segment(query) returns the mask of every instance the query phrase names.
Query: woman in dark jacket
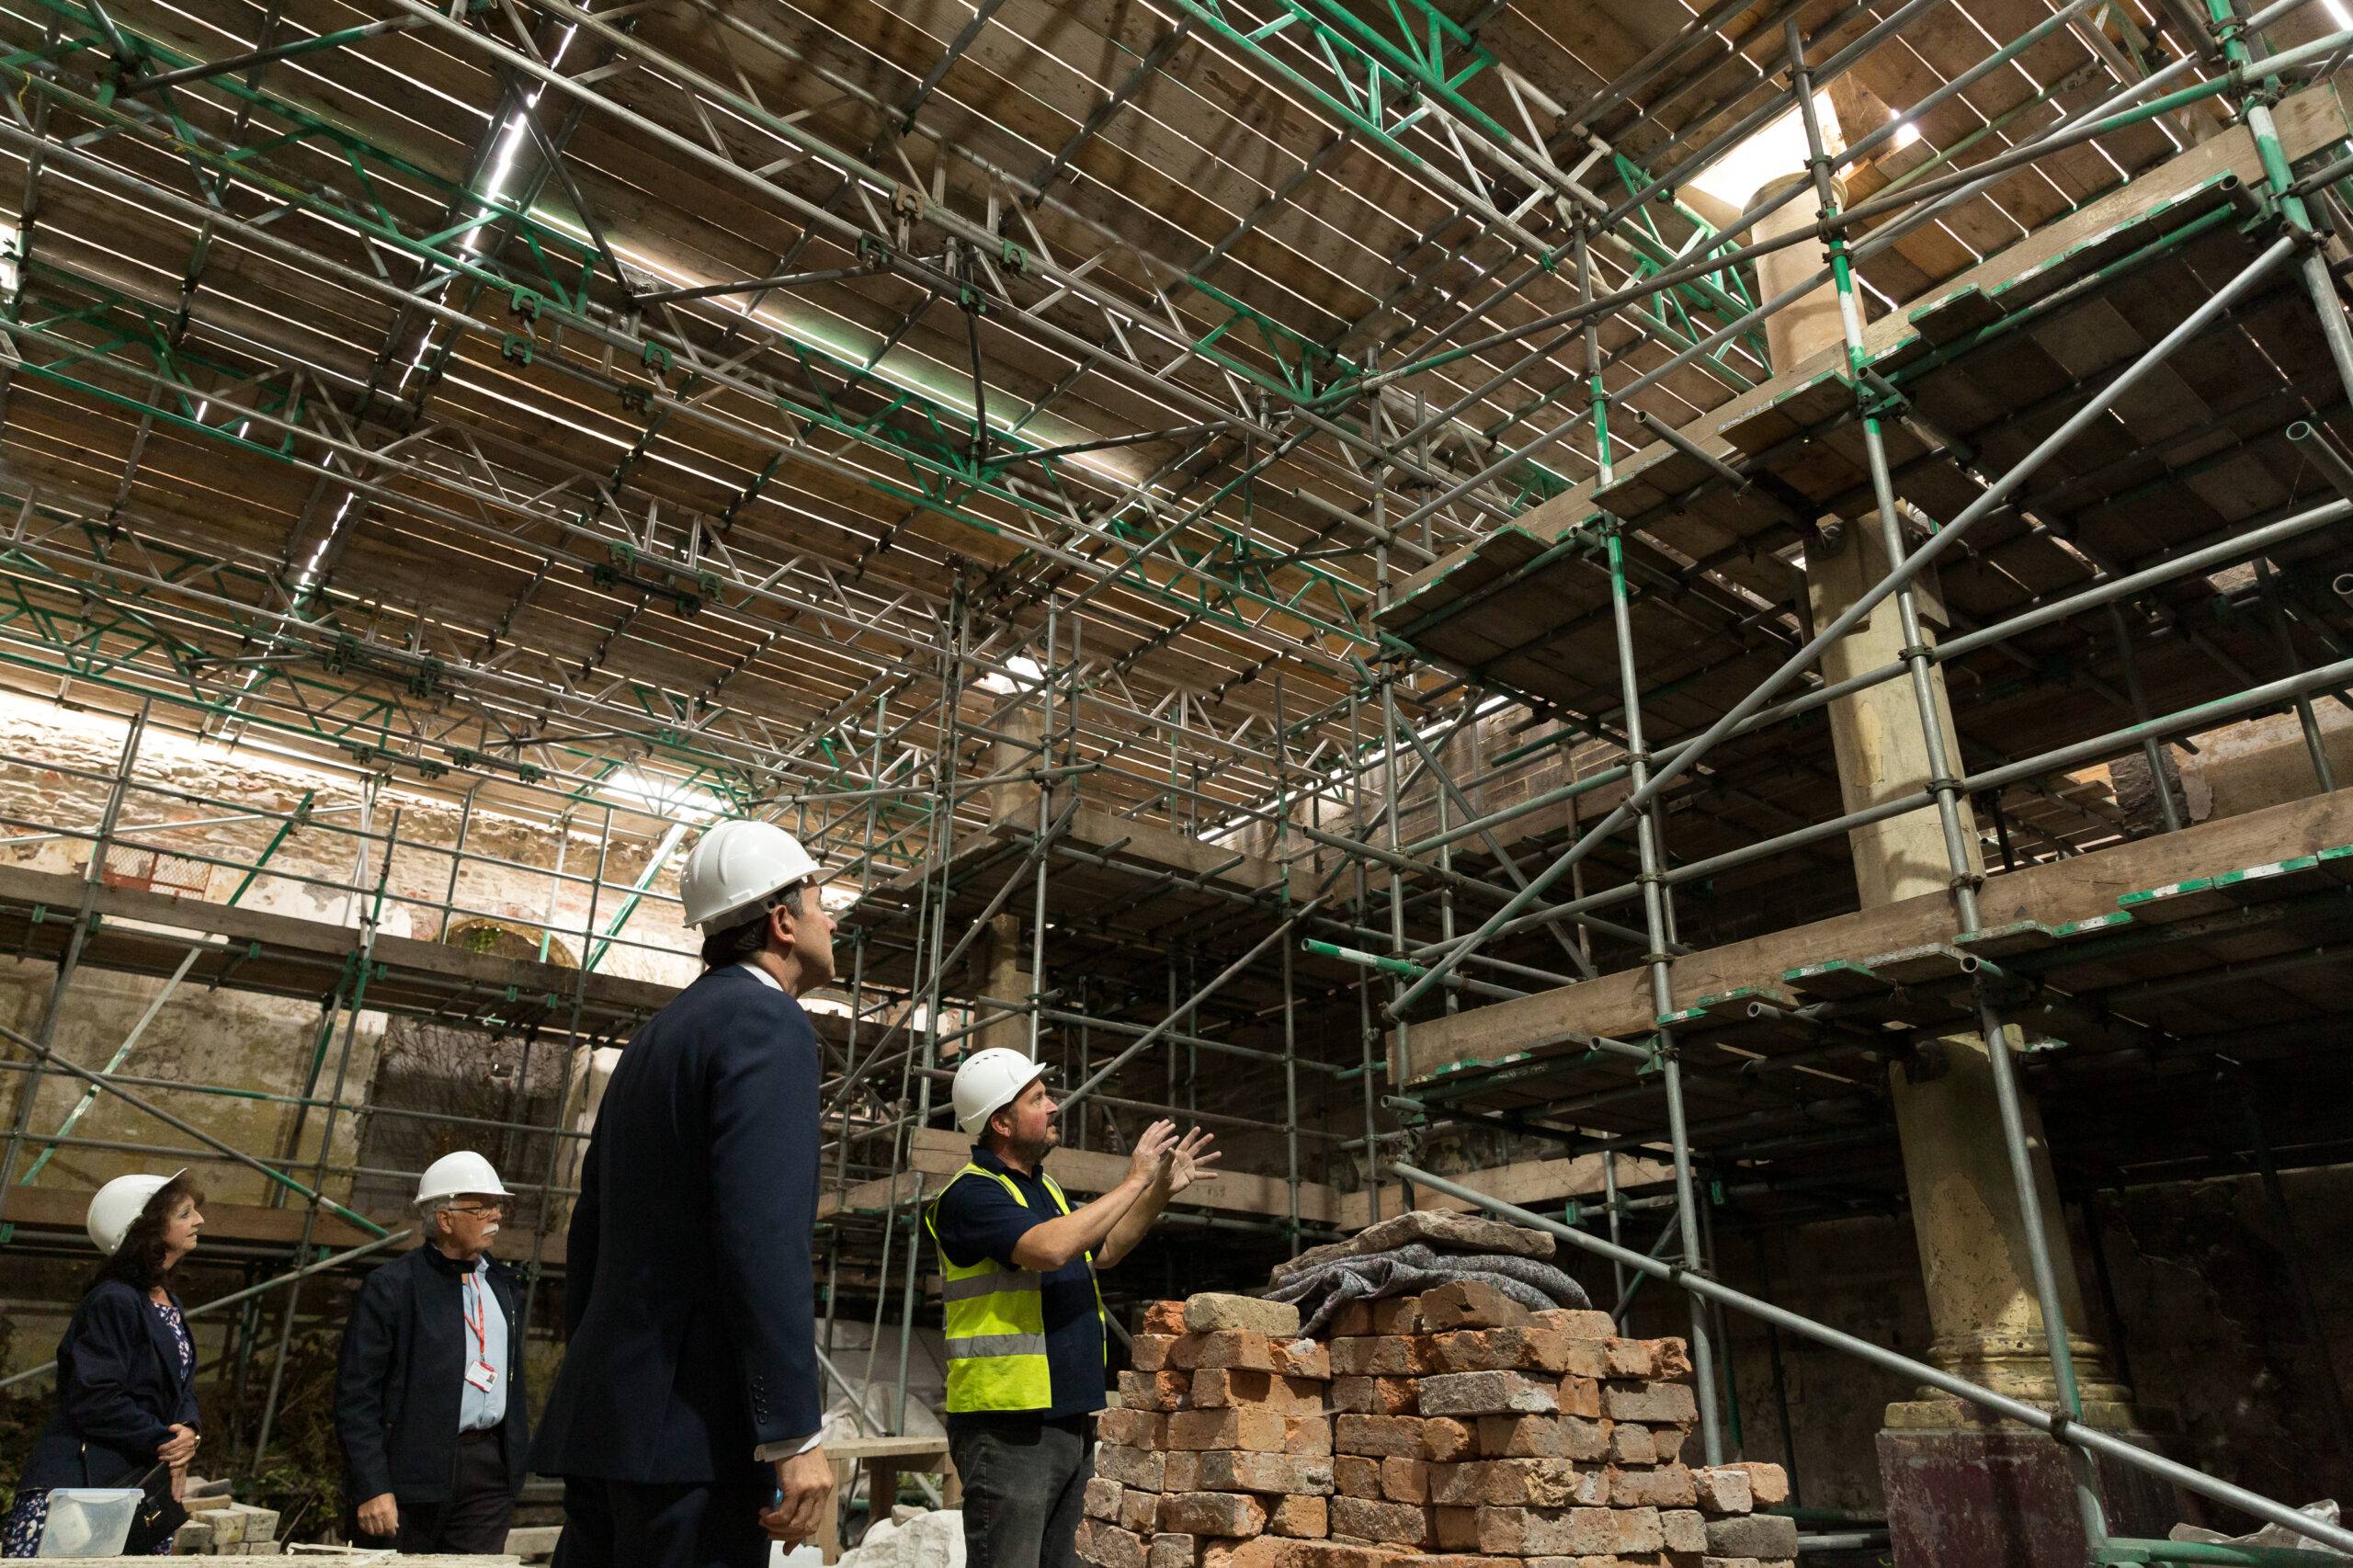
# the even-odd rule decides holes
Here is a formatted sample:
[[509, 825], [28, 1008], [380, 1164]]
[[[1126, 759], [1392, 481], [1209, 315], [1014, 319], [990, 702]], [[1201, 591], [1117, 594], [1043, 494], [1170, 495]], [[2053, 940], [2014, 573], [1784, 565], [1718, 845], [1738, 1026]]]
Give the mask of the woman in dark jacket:
[[[32, 1451], [0, 1533], [0, 1557], [30, 1558], [38, 1551], [52, 1488], [136, 1486], [158, 1461], [171, 1466], [176, 1495], [198, 1445], [199, 1410], [193, 1389], [194, 1353], [178, 1299], [170, 1287], [173, 1268], [197, 1245], [202, 1195], [182, 1172], [169, 1177], [130, 1176], [112, 1180], [94, 1197], [85, 1225], [106, 1259], [78, 1306], [58, 1348], [58, 1406]], [[158, 1555], [170, 1551], [168, 1539], [157, 1547]]]

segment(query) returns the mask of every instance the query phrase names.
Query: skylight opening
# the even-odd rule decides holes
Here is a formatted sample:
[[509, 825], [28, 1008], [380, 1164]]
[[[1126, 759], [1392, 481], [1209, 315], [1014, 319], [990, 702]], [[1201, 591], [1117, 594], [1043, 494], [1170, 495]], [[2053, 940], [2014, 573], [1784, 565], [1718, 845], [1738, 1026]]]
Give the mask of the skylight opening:
[[[1809, 155], [1802, 114], [1794, 106], [1720, 156], [1711, 165], [1687, 182], [1688, 186], [1727, 204], [1735, 210], [1745, 210], [1761, 186], [1779, 176], [1804, 172]], [[1813, 100], [1827, 146], [1834, 153], [1845, 145], [1836, 113], [1827, 92], [1816, 92]]]

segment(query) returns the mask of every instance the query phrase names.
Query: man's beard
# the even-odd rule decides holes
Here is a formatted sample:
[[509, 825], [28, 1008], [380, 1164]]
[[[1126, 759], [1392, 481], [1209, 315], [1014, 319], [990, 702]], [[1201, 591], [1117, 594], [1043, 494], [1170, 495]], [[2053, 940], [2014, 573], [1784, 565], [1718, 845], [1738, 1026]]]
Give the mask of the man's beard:
[[1059, 1145], [1059, 1130], [1056, 1124], [1049, 1122], [1042, 1140], [1034, 1142], [1024, 1141], [1014, 1145], [1014, 1151], [1023, 1164], [1033, 1165], [1041, 1161], [1051, 1149]]

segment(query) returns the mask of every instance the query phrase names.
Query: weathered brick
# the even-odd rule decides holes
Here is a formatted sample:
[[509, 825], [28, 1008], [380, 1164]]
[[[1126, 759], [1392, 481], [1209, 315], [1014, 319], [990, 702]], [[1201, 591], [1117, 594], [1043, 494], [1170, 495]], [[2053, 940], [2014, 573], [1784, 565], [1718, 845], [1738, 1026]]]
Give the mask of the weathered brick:
[[1613, 1383], [1605, 1385], [1603, 1395], [1604, 1412], [1613, 1419], [1657, 1423], [1679, 1423], [1696, 1417], [1696, 1398], [1688, 1385], [1651, 1381], [1635, 1384]]
[[1184, 1313], [1185, 1303], [1180, 1301], [1163, 1301], [1151, 1303], [1145, 1308], [1140, 1330], [1141, 1334], [1172, 1337], [1185, 1333]]
[[1616, 1336], [1619, 1332], [1614, 1320], [1608, 1312], [1594, 1310], [1570, 1309], [1551, 1309], [1533, 1314], [1532, 1321], [1535, 1325], [1580, 1338], [1605, 1339]]
[[1656, 1454], [1656, 1462], [1664, 1463], [1679, 1461], [1689, 1462], [1685, 1458], [1685, 1449], [1691, 1437], [1690, 1428], [1685, 1426], [1654, 1425], [1650, 1427]]
[[1198, 1450], [1168, 1451], [1164, 1456], [1162, 1491], [1166, 1492], [1188, 1492], [1207, 1489], [1201, 1483], [1199, 1478], [1202, 1455]]
[[1663, 1466], [1614, 1469], [1609, 1472], [1609, 1501], [1619, 1507], [1689, 1507], [1696, 1505], [1698, 1497], [1691, 1471], [1678, 1463]]
[[1098, 1443], [1096, 1449], [1096, 1471], [1097, 1476], [1116, 1482], [1122, 1485], [1156, 1492], [1162, 1489], [1164, 1456], [1161, 1452], [1112, 1444]]
[[1263, 1535], [1243, 1542], [1209, 1542], [1203, 1544], [1201, 1568], [1398, 1568], [1396, 1553], [1391, 1549], [1336, 1541], [1309, 1540]]
[[1373, 1542], [1410, 1547], [1425, 1547], [1430, 1540], [1431, 1523], [1428, 1510], [1423, 1506], [1339, 1496], [1330, 1500], [1330, 1524], [1333, 1534], [1357, 1537]]
[[1589, 1376], [1569, 1375], [1562, 1379], [1555, 1392], [1561, 1414], [1597, 1419], [1603, 1415], [1601, 1385], [1597, 1380]]
[[1424, 1456], [1430, 1460], [1444, 1462], [1472, 1457], [1477, 1449], [1477, 1429], [1470, 1422], [1450, 1418], [1430, 1418], [1425, 1420], [1423, 1430]]
[[1747, 1556], [1764, 1559], [1792, 1559], [1797, 1553], [1797, 1529], [1795, 1520], [1783, 1516], [1754, 1514], [1710, 1520], [1706, 1528], [1709, 1552], [1721, 1556]]
[[1432, 1508], [1434, 1542], [1439, 1550], [1449, 1551], [1471, 1551], [1479, 1550], [1478, 1509], [1467, 1507], [1437, 1506]]
[[1294, 1454], [1329, 1456], [1334, 1452], [1334, 1426], [1331, 1417], [1320, 1415], [1311, 1416], [1293, 1415], [1284, 1417], [1286, 1450]]
[[1443, 1467], [1433, 1471], [1432, 1497], [1435, 1502], [1453, 1506], [1512, 1506], [1554, 1508], [1606, 1503], [1606, 1483], [1598, 1474], [1589, 1470], [1581, 1472], [1574, 1462], [1563, 1459], [1508, 1459]]
[[1705, 1519], [1698, 1511], [1688, 1509], [1663, 1510], [1660, 1517], [1664, 1538], [1664, 1549], [1671, 1552], [1687, 1553], [1705, 1552], [1707, 1546]]
[[1699, 1560], [1699, 1568], [1794, 1568], [1794, 1564], [1784, 1562], [1769, 1564], [1757, 1558], [1750, 1557], [1729, 1558], [1711, 1554], [1702, 1556]]
[[1421, 1505], [1430, 1501], [1429, 1466], [1419, 1458], [1388, 1457], [1381, 1460], [1381, 1492], [1384, 1498], [1391, 1501]]
[[1363, 1301], [1353, 1301], [1337, 1309], [1326, 1321], [1320, 1332], [1326, 1338], [1363, 1336], [1371, 1335], [1370, 1303]]
[[1188, 1533], [1156, 1533], [1148, 1544], [1147, 1556], [1148, 1568], [1197, 1568], [1199, 1552], [1199, 1539]]
[[1378, 1459], [1367, 1456], [1339, 1455], [1332, 1460], [1336, 1493], [1339, 1494], [1374, 1499], [1381, 1496], [1380, 1462]]
[[1290, 1414], [1320, 1414], [1324, 1407], [1323, 1385], [1308, 1380], [1288, 1378], [1267, 1372], [1210, 1368], [1194, 1373], [1190, 1381], [1189, 1403], [1194, 1409], [1261, 1406]]
[[1663, 1548], [1665, 1540], [1661, 1515], [1655, 1507], [1621, 1507], [1610, 1509], [1617, 1538], [1611, 1549], [1620, 1553], [1657, 1551]]
[[1550, 1414], [1558, 1410], [1557, 1388], [1552, 1381], [1537, 1382], [1513, 1371], [1476, 1371], [1431, 1376], [1422, 1379], [1418, 1392], [1419, 1407], [1427, 1415], [1448, 1415], [1507, 1414]]
[[1163, 1494], [1138, 1490], [1130, 1490], [1123, 1493], [1117, 1522], [1121, 1528], [1147, 1537], [1157, 1531]]
[[1261, 1501], [1246, 1494], [1216, 1492], [1168, 1493], [1160, 1497], [1159, 1519], [1171, 1532], [1233, 1539], [1245, 1539], [1263, 1532], [1267, 1516]]
[[1275, 1452], [1286, 1451], [1289, 1435], [1285, 1416], [1275, 1411], [1254, 1408], [1230, 1408], [1219, 1410], [1178, 1412], [1168, 1416], [1163, 1439], [1168, 1449], [1204, 1450], [1224, 1449]]
[[1077, 1551], [1082, 1560], [1101, 1568], [1147, 1568], [1147, 1549], [1142, 1538], [1098, 1519], [1082, 1519], [1077, 1535]]
[[1587, 1555], [1612, 1551], [1618, 1534], [1609, 1508], [1544, 1509], [1519, 1507], [1483, 1507], [1477, 1510], [1480, 1551], [1509, 1556]]
[[1416, 1335], [1386, 1335], [1332, 1340], [1328, 1346], [1330, 1367], [1336, 1375], [1418, 1376], [1432, 1371], [1436, 1366], [1427, 1338]]
[[1745, 1460], [1734, 1467], [1745, 1471], [1748, 1476], [1754, 1506], [1771, 1507], [1786, 1502], [1789, 1496], [1788, 1478], [1783, 1467], [1778, 1464]]
[[1122, 1371], [1118, 1375], [1121, 1407], [1131, 1410], [1153, 1412], [1175, 1411], [1187, 1406], [1190, 1379], [1181, 1371], [1165, 1370], [1155, 1372]]
[[1240, 1492], [1281, 1494], [1327, 1494], [1335, 1488], [1335, 1460], [1286, 1453], [1241, 1452], [1219, 1450], [1187, 1457], [1194, 1459], [1194, 1484], [1185, 1490]]
[[1374, 1377], [1367, 1375], [1351, 1375], [1332, 1379], [1327, 1394], [1330, 1408], [1336, 1413], [1387, 1415], [1411, 1415], [1417, 1409], [1417, 1380], [1401, 1377]]
[[1636, 1423], [1619, 1423], [1611, 1426], [1609, 1458], [1617, 1463], [1630, 1465], [1648, 1465], [1657, 1462], [1659, 1457], [1654, 1437], [1650, 1428]]
[[1274, 1371], [1279, 1375], [1319, 1381], [1328, 1381], [1332, 1375], [1328, 1348], [1323, 1342], [1313, 1339], [1296, 1338], [1270, 1342]]
[[1608, 1376], [1623, 1379], [1648, 1380], [1656, 1377], [1654, 1355], [1650, 1342], [1633, 1339], [1615, 1338], [1606, 1342]]
[[1570, 1437], [1560, 1417], [1548, 1415], [1483, 1415], [1476, 1418], [1477, 1449], [1483, 1457], [1549, 1458], [1568, 1456]]
[[1159, 1447], [1164, 1416], [1151, 1410], [1113, 1407], [1102, 1412], [1096, 1430], [1098, 1442], [1124, 1445], [1142, 1449]]
[[1735, 1464], [1718, 1467], [1704, 1467], [1693, 1471], [1699, 1506], [1713, 1515], [1748, 1514], [1755, 1505], [1752, 1478], [1746, 1466]]
[[1290, 1494], [1272, 1501], [1268, 1515], [1267, 1533], [1288, 1537], [1321, 1540], [1329, 1534], [1329, 1500], [1325, 1494]]
[[1188, 1296], [1184, 1306], [1185, 1327], [1194, 1333], [1209, 1334], [1227, 1330], [1245, 1330], [1274, 1337], [1290, 1338], [1300, 1333], [1301, 1320], [1297, 1305], [1234, 1294], [1206, 1292]]
[[1497, 1369], [1523, 1369], [1558, 1374], [1571, 1370], [1571, 1348], [1593, 1343], [1586, 1341], [1572, 1341], [1562, 1335], [1531, 1328], [1462, 1329], [1432, 1335], [1433, 1356], [1438, 1370], [1447, 1372]]
[[1334, 1419], [1334, 1447], [1337, 1452], [1372, 1456], [1419, 1458], [1423, 1451], [1423, 1421], [1420, 1417], [1342, 1415]]
[[1227, 1330], [1184, 1336], [1170, 1347], [1170, 1365], [1188, 1369], [1213, 1369], [1277, 1371], [1276, 1341], [1258, 1332], [1240, 1330]]
[[1140, 1372], [1154, 1372], [1167, 1369], [1169, 1352], [1177, 1336], [1165, 1335], [1141, 1334], [1133, 1336], [1131, 1360], [1132, 1369]]
[[1694, 1372], [1687, 1339], [1669, 1335], [1648, 1342], [1653, 1349], [1654, 1369], [1651, 1376], [1664, 1381], [1676, 1381], [1688, 1378]]
[[1369, 1303], [1370, 1333], [1376, 1335], [1404, 1335], [1421, 1332], [1423, 1325], [1419, 1299], [1414, 1296], [1381, 1298]]
[[1420, 1318], [1425, 1330], [1432, 1333], [1447, 1329], [1515, 1326], [1529, 1324], [1534, 1313], [1494, 1287], [1478, 1280], [1460, 1279], [1423, 1293], [1420, 1299]]
[[1117, 1521], [1125, 1489], [1120, 1483], [1097, 1475], [1087, 1481], [1083, 1491], [1082, 1510], [1086, 1517]]

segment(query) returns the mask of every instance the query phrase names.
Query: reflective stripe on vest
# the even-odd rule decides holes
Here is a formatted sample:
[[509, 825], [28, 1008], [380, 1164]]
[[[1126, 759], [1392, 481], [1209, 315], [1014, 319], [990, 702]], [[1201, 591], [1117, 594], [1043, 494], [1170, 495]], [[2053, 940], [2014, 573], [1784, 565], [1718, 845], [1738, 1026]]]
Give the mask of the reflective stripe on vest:
[[[947, 1409], [950, 1414], [1043, 1410], [1052, 1405], [1052, 1392], [1042, 1309], [1042, 1277], [1035, 1271], [1004, 1267], [985, 1256], [972, 1266], [956, 1265], [941, 1249], [947, 1356]], [[972, 1175], [996, 1180], [1023, 1209], [1029, 1206], [1017, 1184], [1006, 1175], [969, 1163], [954, 1175], [926, 1213], [926, 1225], [938, 1244], [937, 1207], [957, 1181]], [[1040, 1177], [1063, 1214], [1071, 1212], [1066, 1197], [1051, 1176]], [[1097, 1317], [1108, 1324], [1097, 1283]], [[1092, 1279], [1092, 1253], [1086, 1255]]]

